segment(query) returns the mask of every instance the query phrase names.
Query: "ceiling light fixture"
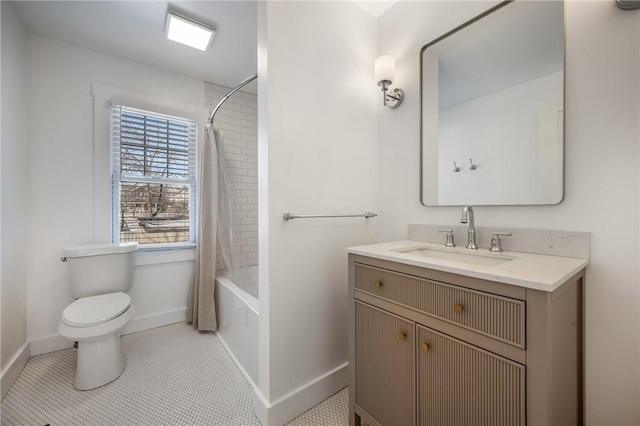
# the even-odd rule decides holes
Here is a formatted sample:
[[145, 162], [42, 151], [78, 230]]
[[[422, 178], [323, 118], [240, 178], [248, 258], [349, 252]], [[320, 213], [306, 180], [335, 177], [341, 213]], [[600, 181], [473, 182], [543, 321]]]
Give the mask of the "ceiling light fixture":
[[168, 12], [166, 27], [166, 35], [169, 40], [175, 41], [203, 51], [206, 51], [215, 35], [215, 30], [211, 27], [201, 23], [172, 12]]

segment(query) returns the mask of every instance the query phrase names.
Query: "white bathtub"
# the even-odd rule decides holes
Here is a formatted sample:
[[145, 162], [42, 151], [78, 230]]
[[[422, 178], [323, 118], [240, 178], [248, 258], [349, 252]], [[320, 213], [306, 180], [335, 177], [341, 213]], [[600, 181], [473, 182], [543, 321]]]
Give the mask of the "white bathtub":
[[[236, 271], [233, 280], [225, 276], [216, 277], [216, 308], [218, 323], [218, 334], [227, 350], [236, 363], [255, 388], [258, 384], [258, 331], [259, 313], [258, 290], [258, 266], [253, 266]], [[233, 281], [237, 281], [238, 286]]]

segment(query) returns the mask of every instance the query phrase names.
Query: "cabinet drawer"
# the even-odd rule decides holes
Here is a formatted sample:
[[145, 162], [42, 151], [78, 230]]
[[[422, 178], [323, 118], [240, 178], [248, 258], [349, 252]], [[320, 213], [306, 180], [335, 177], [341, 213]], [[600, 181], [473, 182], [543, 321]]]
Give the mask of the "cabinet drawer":
[[355, 264], [355, 288], [419, 311], [428, 315], [480, 333], [523, 349], [525, 348], [525, 301], [518, 300], [407, 275], [392, 272], [387, 270]]

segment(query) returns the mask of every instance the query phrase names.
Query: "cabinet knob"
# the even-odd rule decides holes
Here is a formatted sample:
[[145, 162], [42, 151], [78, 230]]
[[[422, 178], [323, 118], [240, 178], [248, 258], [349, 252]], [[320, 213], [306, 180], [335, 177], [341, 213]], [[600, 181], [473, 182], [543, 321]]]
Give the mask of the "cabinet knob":
[[464, 309], [464, 306], [461, 304], [459, 303], [454, 305], [454, 311], [457, 313], [462, 313]]
[[381, 288], [383, 284], [382, 281], [377, 280], [374, 282], [374, 286], [377, 288]]
[[424, 353], [425, 352], [429, 351], [430, 347], [431, 346], [427, 343], [423, 342], [421, 345], [421, 349]]
[[399, 340], [404, 340], [406, 337], [407, 336], [406, 333], [402, 332], [401, 331], [398, 335]]

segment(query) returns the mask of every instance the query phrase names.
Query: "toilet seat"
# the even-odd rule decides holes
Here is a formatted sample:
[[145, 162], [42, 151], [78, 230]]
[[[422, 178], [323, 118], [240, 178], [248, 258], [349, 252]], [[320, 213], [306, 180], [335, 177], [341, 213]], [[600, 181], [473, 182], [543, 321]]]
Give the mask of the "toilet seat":
[[107, 294], [80, 298], [65, 308], [62, 315], [62, 322], [70, 326], [77, 327], [89, 327], [101, 324], [111, 320], [119, 316], [131, 306], [131, 300], [130, 296], [122, 292], [116, 292]]

